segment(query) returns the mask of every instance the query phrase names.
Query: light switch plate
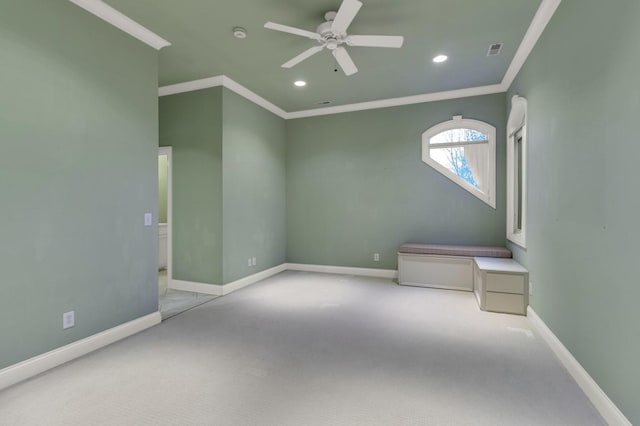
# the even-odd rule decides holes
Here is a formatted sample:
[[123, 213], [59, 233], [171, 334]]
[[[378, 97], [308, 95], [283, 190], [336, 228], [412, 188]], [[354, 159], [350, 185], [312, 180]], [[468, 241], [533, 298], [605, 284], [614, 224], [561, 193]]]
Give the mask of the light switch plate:
[[66, 329], [71, 328], [75, 326], [75, 313], [74, 311], [71, 311], [63, 313], [63, 329]]
[[152, 226], [152, 214], [150, 213], [145, 213], [144, 216], [144, 222], [145, 226]]

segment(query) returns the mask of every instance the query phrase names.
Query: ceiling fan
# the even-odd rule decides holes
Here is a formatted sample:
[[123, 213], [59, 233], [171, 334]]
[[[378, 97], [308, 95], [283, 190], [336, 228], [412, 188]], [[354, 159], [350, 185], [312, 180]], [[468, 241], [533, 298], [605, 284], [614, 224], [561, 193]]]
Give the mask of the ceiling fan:
[[320, 24], [314, 32], [271, 22], [267, 22], [264, 27], [269, 29], [301, 36], [317, 41], [320, 45], [310, 48], [282, 65], [283, 68], [291, 68], [326, 48], [331, 51], [340, 67], [347, 76], [355, 74], [358, 70], [351, 57], [343, 45], [352, 46], [396, 48], [400, 48], [405, 40], [402, 36], [356, 35], [347, 35], [347, 29], [364, 3], [358, 0], [343, 0], [338, 12], [328, 12], [324, 15], [326, 22]]

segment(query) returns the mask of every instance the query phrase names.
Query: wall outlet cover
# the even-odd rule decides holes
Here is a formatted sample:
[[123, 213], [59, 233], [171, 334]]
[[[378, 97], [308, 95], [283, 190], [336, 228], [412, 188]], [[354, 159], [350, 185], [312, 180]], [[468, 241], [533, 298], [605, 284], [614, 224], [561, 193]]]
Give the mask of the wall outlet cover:
[[63, 329], [66, 329], [71, 328], [75, 326], [75, 313], [74, 311], [71, 311], [63, 313]]
[[379, 260], [380, 262], [380, 257], [379, 253], [374, 253], [374, 261], [378, 262]]
[[150, 213], [145, 213], [144, 216], [144, 222], [145, 226], [152, 226], [152, 214]]

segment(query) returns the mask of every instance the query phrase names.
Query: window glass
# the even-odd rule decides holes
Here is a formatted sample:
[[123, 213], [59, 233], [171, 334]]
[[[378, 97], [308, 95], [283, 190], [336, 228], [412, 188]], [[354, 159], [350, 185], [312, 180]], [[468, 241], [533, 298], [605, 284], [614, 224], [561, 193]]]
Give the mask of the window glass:
[[423, 161], [431, 166], [464, 188], [495, 208], [495, 128], [486, 123], [474, 120], [464, 119], [459, 116], [450, 121], [439, 124], [426, 131], [423, 135]]

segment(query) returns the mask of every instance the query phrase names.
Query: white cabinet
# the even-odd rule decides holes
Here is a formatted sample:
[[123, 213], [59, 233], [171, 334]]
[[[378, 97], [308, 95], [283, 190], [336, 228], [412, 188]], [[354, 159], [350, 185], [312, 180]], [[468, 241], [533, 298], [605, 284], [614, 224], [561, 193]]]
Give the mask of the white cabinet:
[[526, 309], [528, 305], [528, 271], [514, 260], [510, 259], [479, 257], [474, 257], [474, 291], [481, 310], [496, 312], [526, 315]]
[[398, 281], [400, 285], [405, 285], [467, 291], [473, 291], [473, 258], [469, 257], [447, 256], [417, 254], [399, 253], [398, 260], [399, 277]]

